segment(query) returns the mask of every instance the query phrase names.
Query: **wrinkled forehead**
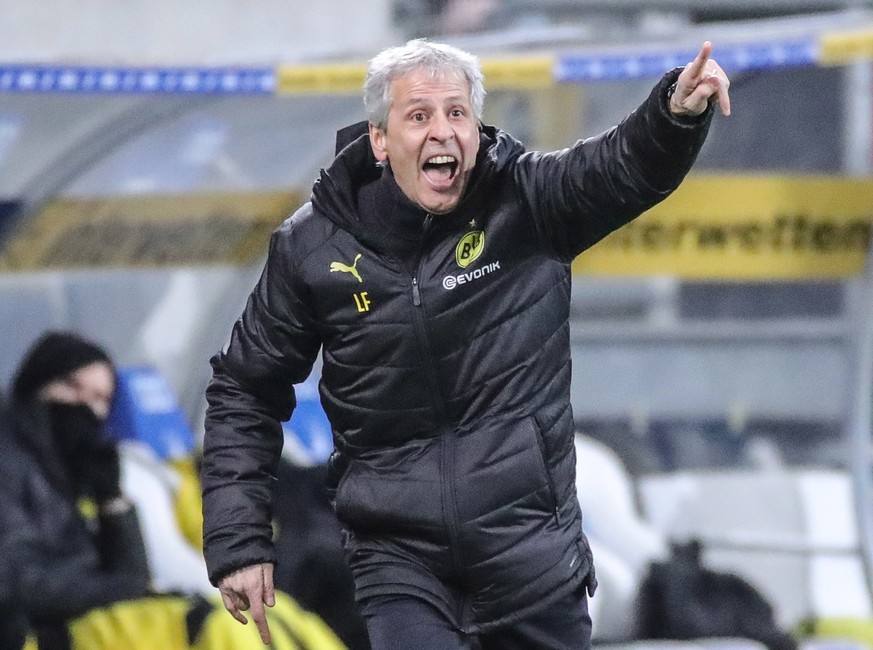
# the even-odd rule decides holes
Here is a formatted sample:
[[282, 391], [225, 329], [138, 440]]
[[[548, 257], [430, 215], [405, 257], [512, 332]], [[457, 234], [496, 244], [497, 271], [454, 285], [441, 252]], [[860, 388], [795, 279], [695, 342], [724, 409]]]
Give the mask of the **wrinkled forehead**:
[[420, 65], [400, 70], [393, 76], [389, 85], [389, 92], [393, 95], [398, 85], [409, 84], [416, 81], [444, 85], [455, 84], [463, 88], [465, 96], [469, 97], [471, 93], [471, 86], [462, 70], [446, 67], [436, 67]]
[[467, 86], [467, 80], [463, 71], [459, 68], [448, 66], [430, 66], [422, 65], [411, 68], [408, 72], [417, 72], [422, 73], [429, 78], [437, 81], [448, 82], [455, 82]]

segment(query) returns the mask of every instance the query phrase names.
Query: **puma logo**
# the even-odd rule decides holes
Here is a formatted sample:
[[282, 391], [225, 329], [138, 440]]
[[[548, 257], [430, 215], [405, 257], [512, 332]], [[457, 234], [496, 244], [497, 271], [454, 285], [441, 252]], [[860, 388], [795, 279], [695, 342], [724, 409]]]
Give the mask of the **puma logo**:
[[349, 266], [341, 262], [332, 262], [330, 265], [330, 272], [343, 272], [352, 274], [359, 282], [363, 282], [362, 278], [356, 267], [357, 263], [362, 256], [359, 252], [354, 259], [353, 264]]

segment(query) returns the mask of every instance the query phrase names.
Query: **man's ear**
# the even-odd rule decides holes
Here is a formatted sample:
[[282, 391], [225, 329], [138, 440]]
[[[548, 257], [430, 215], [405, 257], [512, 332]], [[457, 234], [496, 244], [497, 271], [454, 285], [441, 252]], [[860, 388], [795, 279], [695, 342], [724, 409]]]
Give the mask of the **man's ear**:
[[386, 133], [377, 127], [373, 123], [369, 123], [369, 134], [372, 151], [377, 161], [381, 163], [387, 161], [388, 158], [385, 139], [386, 139]]

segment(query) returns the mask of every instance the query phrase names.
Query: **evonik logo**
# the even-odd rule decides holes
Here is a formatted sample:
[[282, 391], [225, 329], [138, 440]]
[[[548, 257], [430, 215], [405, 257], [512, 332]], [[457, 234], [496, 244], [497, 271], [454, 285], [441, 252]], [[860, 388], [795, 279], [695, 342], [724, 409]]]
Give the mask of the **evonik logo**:
[[500, 262], [499, 260], [471, 271], [455, 275], [450, 275], [443, 278], [442, 285], [445, 290], [451, 290], [455, 288], [459, 285], [474, 281], [494, 272], [500, 270]]

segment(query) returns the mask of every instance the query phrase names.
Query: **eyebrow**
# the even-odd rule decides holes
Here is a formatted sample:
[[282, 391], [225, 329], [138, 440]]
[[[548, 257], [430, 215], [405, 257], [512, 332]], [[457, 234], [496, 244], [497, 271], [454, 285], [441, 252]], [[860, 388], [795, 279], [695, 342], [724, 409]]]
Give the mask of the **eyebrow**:
[[463, 107], [472, 114], [472, 105], [468, 102], [464, 102], [460, 100], [449, 99], [444, 103], [438, 103], [427, 100], [414, 100], [403, 106], [398, 106], [398, 108], [403, 115], [407, 115], [410, 113], [420, 109], [437, 110], [453, 110], [459, 107]]

